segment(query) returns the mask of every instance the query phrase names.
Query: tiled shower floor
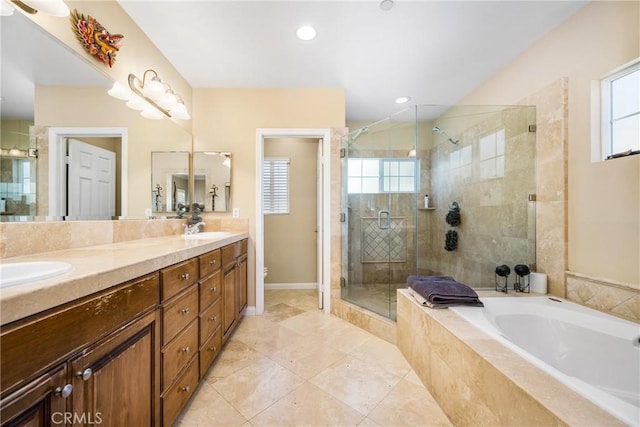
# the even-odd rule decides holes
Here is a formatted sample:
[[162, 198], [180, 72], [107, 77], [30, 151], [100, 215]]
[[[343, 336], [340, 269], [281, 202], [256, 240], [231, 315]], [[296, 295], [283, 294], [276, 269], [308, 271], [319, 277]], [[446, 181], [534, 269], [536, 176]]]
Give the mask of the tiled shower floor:
[[413, 426], [452, 426], [449, 421], [400, 352], [397, 347], [357, 327], [334, 316], [324, 314], [316, 308], [317, 297], [314, 291], [266, 290], [265, 295], [265, 313], [261, 316], [246, 316], [242, 320], [178, 420], [177, 426]]

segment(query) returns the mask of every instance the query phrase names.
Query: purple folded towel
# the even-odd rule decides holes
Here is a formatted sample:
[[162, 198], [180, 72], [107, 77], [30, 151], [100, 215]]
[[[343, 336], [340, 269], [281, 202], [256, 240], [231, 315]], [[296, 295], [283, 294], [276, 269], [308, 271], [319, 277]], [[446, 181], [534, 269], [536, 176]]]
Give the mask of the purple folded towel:
[[455, 305], [484, 306], [480, 300], [477, 293], [470, 287], [457, 281], [449, 276], [409, 276], [407, 279], [408, 286], [427, 301], [429, 306], [435, 308], [443, 308]]

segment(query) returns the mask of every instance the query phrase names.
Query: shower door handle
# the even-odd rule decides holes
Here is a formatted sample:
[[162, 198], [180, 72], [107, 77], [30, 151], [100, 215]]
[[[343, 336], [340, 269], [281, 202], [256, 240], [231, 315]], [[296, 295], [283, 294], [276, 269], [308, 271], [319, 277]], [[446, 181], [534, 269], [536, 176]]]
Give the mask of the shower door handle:
[[[380, 210], [378, 213], [378, 225], [380, 229], [389, 229], [390, 227], [390, 212], [387, 210]], [[384, 225], [382, 221], [382, 216], [383, 214], [386, 215], [385, 221]]]

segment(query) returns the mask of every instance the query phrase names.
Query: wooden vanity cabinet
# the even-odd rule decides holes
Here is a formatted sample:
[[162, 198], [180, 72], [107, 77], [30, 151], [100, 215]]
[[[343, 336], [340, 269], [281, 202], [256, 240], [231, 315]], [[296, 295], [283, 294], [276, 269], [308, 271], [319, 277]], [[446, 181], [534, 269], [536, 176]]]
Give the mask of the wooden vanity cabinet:
[[223, 247], [221, 251], [222, 264], [223, 304], [223, 344], [227, 340], [239, 320], [242, 312], [247, 304], [247, 238], [233, 244]]
[[60, 425], [143, 426], [172, 425], [213, 362], [236, 325], [247, 303], [247, 243], [245, 239], [142, 277], [3, 326], [0, 331], [0, 426], [56, 426]]
[[199, 361], [200, 379], [204, 376], [218, 354], [222, 346], [222, 336], [221, 332], [222, 318], [222, 309], [223, 303], [221, 298], [222, 294], [221, 271], [221, 250], [218, 249], [200, 256], [200, 276], [199, 289], [200, 293], [199, 332]]
[[0, 367], [2, 372], [0, 398], [0, 425], [15, 426], [83, 425], [91, 423], [105, 425], [159, 425], [160, 419], [156, 396], [159, 391], [156, 380], [159, 376], [159, 322], [157, 311], [159, 297], [157, 273], [122, 284], [104, 291], [3, 326], [0, 332]]
[[199, 377], [198, 369], [198, 331], [199, 289], [197, 284], [199, 276], [199, 259], [197, 257], [160, 270], [162, 297], [161, 306], [162, 314], [161, 385], [162, 424], [166, 426], [172, 425], [180, 411], [196, 389]]
[[9, 396], [3, 397], [0, 409], [0, 418], [3, 426], [51, 426], [62, 418], [59, 414], [67, 414], [67, 397], [62, 397], [62, 390], [67, 384], [67, 373], [66, 364], [62, 364], [43, 374]]

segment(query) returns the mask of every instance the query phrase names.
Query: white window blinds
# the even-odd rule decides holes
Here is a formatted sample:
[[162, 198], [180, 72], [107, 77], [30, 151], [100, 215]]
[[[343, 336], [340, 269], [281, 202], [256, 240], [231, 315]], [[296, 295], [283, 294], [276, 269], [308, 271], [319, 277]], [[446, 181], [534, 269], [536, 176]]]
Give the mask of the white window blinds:
[[263, 164], [263, 212], [265, 215], [276, 214], [289, 214], [289, 182], [290, 158], [265, 158]]

